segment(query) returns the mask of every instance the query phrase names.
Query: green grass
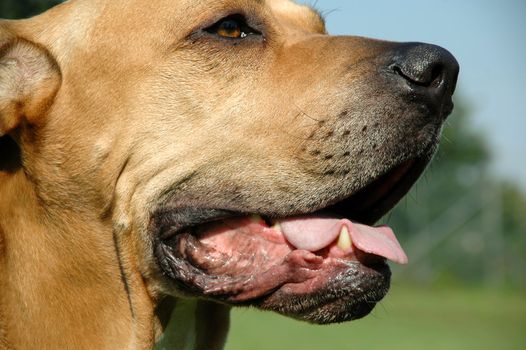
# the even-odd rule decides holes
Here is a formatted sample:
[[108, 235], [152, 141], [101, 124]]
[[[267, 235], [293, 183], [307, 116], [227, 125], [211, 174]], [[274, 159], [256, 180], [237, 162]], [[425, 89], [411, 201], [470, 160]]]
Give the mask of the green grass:
[[315, 326], [285, 318], [276, 314], [249, 309], [237, 309], [232, 312], [232, 324], [226, 350], [264, 350], [297, 349], [302, 350], [317, 349], [368, 349], [411, 350], [415, 349], [436, 350], [442, 349], [481, 350], [519, 350], [526, 349], [526, 296], [520, 293], [459, 289], [437, 290], [394, 287], [382, 303], [378, 305], [372, 313], [364, 319], [344, 324], [325, 326]]

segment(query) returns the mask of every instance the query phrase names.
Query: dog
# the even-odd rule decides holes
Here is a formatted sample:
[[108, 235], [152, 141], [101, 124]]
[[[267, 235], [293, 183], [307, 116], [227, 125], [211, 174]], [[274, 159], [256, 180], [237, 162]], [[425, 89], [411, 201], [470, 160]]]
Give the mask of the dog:
[[230, 306], [253, 306], [321, 325], [365, 317], [388, 291], [391, 273], [385, 261], [408, 262], [391, 228], [372, 226], [406, 194], [436, 152], [443, 122], [453, 109], [452, 98], [459, 70], [457, 60], [443, 48], [421, 43], [395, 43], [357, 37], [327, 35], [323, 18], [310, 7], [287, 0], [71, 0], [28, 20], [0, 21], [0, 349], [150, 349], [156, 346], [190, 349], [222, 349], [227, 335]]

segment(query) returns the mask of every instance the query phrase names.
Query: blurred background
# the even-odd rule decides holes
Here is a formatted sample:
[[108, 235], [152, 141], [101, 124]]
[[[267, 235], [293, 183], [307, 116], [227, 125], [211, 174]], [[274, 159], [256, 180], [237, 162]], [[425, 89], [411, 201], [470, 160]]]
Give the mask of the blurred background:
[[[393, 266], [392, 291], [366, 319], [350, 323], [330, 326], [314, 326], [255, 310], [238, 309], [233, 312], [232, 327], [227, 349], [352, 349], [356, 348], [381, 349], [526, 349], [526, 38], [526, 0], [436, 0], [432, 1], [412, 0], [319, 0], [302, 2], [313, 6], [325, 16], [330, 34], [350, 34], [399, 41], [422, 41], [440, 45], [450, 50], [458, 59], [461, 69], [455, 100], [456, 108], [445, 127], [441, 148], [433, 163], [411, 192], [383, 221], [394, 228], [410, 259], [409, 266]], [[20, 18], [34, 15], [59, 2], [59, 0], [0, 0], [0, 18]]]

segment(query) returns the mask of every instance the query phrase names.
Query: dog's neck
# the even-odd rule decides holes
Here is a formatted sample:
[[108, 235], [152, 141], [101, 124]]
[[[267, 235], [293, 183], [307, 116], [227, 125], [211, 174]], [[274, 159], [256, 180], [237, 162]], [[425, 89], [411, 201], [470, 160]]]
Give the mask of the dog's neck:
[[[111, 340], [116, 347], [127, 348], [153, 342], [153, 317], [148, 317], [148, 306], [138, 308], [133, 318], [130, 314], [128, 301], [124, 292], [114, 249], [110, 244], [111, 230], [104, 227], [94, 218], [69, 211], [64, 220], [58, 220], [50, 210], [44, 210], [33, 185], [22, 170], [10, 175], [0, 174], [0, 339], [0, 349], [4, 343], [15, 348], [87, 348], [88, 344], [93, 348], [105, 348]], [[149, 300], [140, 296], [137, 292], [134, 297], [141, 300]], [[31, 337], [26, 333], [31, 329]]]
[[[55, 331], [67, 336], [57, 339], [49, 336], [45, 339], [53, 344], [79, 344], [85, 340], [95, 347], [104, 347], [103, 330], [127, 329], [128, 337], [122, 337], [124, 347], [139, 348], [152, 344], [153, 333], [163, 333], [157, 344], [157, 349], [184, 349], [195, 350], [223, 348], [228, 330], [229, 320], [229, 307], [223, 305], [195, 299], [178, 299], [164, 310], [168, 312], [163, 330], [153, 331], [159, 325], [151, 309], [153, 304], [144, 305], [148, 297], [138, 295], [140, 288], [133, 288], [134, 315], [130, 316], [128, 301], [123, 296], [123, 289], [117, 269], [117, 261], [110, 264], [113, 270], [100, 273], [105, 268], [97, 269], [93, 265], [104, 256], [115, 257], [115, 252], [102, 244], [95, 250], [98, 254], [86, 257], [82, 254], [83, 247], [97, 243], [93, 236], [88, 243], [82, 243], [88, 236], [98, 232], [95, 236], [100, 237], [110, 233], [92, 225], [78, 225], [80, 217], [70, 218], [77, 224], [75, 232], [65, 232], [67, 225], [55, 226], [42, 224], [48, 222], [36, 214], [41, 212], [32, 185], [21, 172], [7, 178], [0, 176], [3, 184], [0, 188], [0, 273], [0, 349], [7, 348], [12, 344], [27, 344], [24, 340], [28, 328], [40, 329], [37, 333], [47, 331], [41, 324], [52, 323]], [[70, 323], [82, 322], [82, 327], [77, 327], [78, 335], [59, 331], [67, 316]], [[38, 236], [41, 241], [38, 247], [31, 246], [29, 236]], [[62, 307], [53, 307], [49, 299], [59, 301]], [[10, 308], [17, 308], [23, 304], [27, 309], [22, 313]], [[11, 283], [16, 276], [23, 286]], [[58, 264], [62, 264], [58, 276], [54, 272]], [[9, 270], [3, 270], [8, 259], [11, 266]], [[74, 235], [76, 240], [63, 239], [69, 235]], [[91, 334], [92, 339], [87, 339], [86, 332]]]

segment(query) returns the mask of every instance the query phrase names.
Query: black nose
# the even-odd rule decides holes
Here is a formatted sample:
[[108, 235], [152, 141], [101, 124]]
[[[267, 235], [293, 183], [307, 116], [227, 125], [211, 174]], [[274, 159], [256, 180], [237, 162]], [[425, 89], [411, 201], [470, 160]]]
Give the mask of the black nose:
[[424, 97], [433, 105], [441, 110], [441, 115], [446, 115], [450, 113], [452, 108], [451, 98], [454, 92], [459, 72], [459, 64], [450, 52], [438, 46], [419, 43], [404, 43], [397, 47], [393, 54], [390, 68], [403, 79], [404, 79], [415, 92]]

